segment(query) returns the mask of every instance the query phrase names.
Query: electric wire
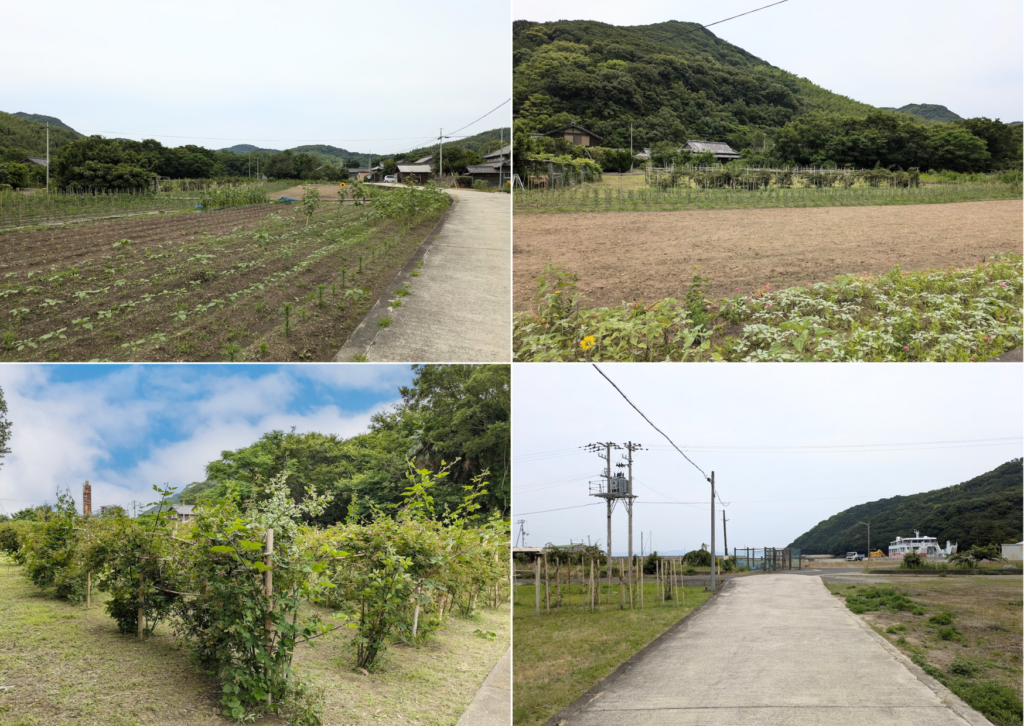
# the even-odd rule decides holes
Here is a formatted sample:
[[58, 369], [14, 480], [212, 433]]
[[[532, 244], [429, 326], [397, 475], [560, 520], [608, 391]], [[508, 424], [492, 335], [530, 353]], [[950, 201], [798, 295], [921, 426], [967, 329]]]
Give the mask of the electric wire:
[[705, 29], [734, 19], [758, 12], [765, 9], [788, 2], [788, 0], [779, 0], [779, 1], [747, 12], [705, 25], [700, 25], [696, 28], [692, 29], [672, 35], [658, 41], [663, 43], [669, 40], [691, 34], [701, 29]]

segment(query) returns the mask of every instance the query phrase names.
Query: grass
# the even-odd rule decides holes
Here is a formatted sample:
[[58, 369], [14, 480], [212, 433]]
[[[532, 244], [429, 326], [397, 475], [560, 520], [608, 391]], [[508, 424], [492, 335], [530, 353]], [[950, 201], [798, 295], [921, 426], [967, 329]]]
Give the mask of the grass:
[[958, 202], [1022, 198], [1022, 186], [1020, 182], [1005, 183], [996, 181], [929, 184], [916, 187], [880, 187], [860, 186], [808, 187], [752, 189], [682, 187], [660, 188], [642, 186], [643, 177], [623, 177], [621, 187], [617, 178], [599, 183], [568, 188], [516, 191], [513, 202], [515, 213], [560, 213], [571, 212], [712, 209], [743, 209], [789, 207], [871, 206]]
[[[557, 607], [556, 589], [552, 587], [552, 611], [545, 612], [543, 589], [540, 617], [535, 614], [533, 585], [517, 586], [513, 623], [515, 646], [513, 653], [513, 723], [517, 726], [531, 726], [541, 723], [614, 671], [617, 667], [709, 597], [710, 593], [700, 588], [685, 587], [685, 604], [656, 605], [656, 585], [649, 582], [644, 591], [645, 609], [620, 609], [618, 585], [611, 585], [610, 604], [604, 604], [595, 613], [588, 610], [583, 585], [573, 585], [572, 604], [568, 604], [567, 586], [562, 584], [563, 604]], [[610, 591], [606, 584], [605, 595]]]
[[[147, 723], [174, 726], [226, 726], [234, 722], [220, 716], [218, 683], [200, 672], [164, 623], [157, 627], [154, 637], [144, 642], [118, 634], [115, 623], [102, 608], [105, 596], [94, 596], [91, 610], [48, 597], [20, 575], [20, 568], [0, 563], [0, 685], [14, 686], [13, 690], [0, 691], [0, 726], [140, 726]], [[301, 646], [293, 660], [298, 671], [310, 673], [327, 695], [324, 724], [455, 724], [510, 641], [508, 604], [496, 610], [483, 610], [471, 619], [452, 618], [431, 638], [415, 646], [398, 643], [387, 653], [382, 669], [368, 676], [353, 670], [349, 635], [321, 638], [316, 648]], [[495, 633], [493, 640], [477, 636], [475, 630]], [[258, 723], [279, 725], [282, 721], [269, 717]]]
[[[857, 585], [825, 583], [832, 592], [845, 598], [848, 606], [867, 620], [872, 627], [907, 654], [916, 664], [945, 685], [967, 703], [999, 726], [1019, 726], [1022, 722], [1022, 666], [1021, 645], [1022, 615], [1021, 584], [1018, 578], [917, 578], [898, 581], [894, 586]], [[879, 607], [862, 608], [865, 603], [877, 603]]]
[[0, 227], [14, 227], [52, 221], [59, 221], [90, 217], [128, 214], [155, 211], [168, 211], [194, 209], [199, 199], [199, 193], [162, 193], [158, 194], [122, 192], [92, 195], [87, 194], [52, 192], [48, 195], [42, 189], [31, 193], [11, 192], [0, 192]]
[[1022, 345], [1023, 258], [1020, 254], [998, 255], [972, 268], [903, 272], [897, 267], [882, 275], [846, 275], [802, 288], [771, 290], [769, 286], [714, 303], [705, 299], [699, 288], [708, 281], [695, 276], [683, 301], [669, 298], [652, 302], [633, 302], [605, 308], [588, 308], [575, 286], [576, 275], [551, 267], [537, 285], [536, 312], [518, 313], [513, 322], [513, 349], [517, 361], [870, 361], [982, 361]]

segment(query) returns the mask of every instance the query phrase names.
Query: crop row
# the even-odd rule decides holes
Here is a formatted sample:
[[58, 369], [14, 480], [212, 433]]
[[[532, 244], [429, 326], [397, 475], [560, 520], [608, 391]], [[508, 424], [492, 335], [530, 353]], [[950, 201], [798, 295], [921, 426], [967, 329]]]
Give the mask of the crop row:
[[915, 187], [852, 187], [838, 186], [830, 187], [706, 188], [691, 186], [671, 188], [614, 189], [609, 187], [583, 186], [545, 190], [517, 190], [514, 195], [514, 207], [517, 212], [571, 212], [797, 207], [862, 206], [938, 203], [1022, 198], [1022, 186], [1020, 182], [994, 183], [950, 183], [932, 184]]
[[[544, 286], [536, 299], [539, 312], [519, 314], [514, 321], [514, 354], [518, 361], [565, 361], [588, 360], [621, 361], [704, 360], [733, 361], [982, 361], [1023, 345], [1021, 304], [1024, 297], [1022, 255], [1000, 255], [973, 268], [904, 272], [895, 266], [883, 276], [848, 275], [826, 282], [774, 291], [768, 287], [712, 304], [700, 293], [708, 279], [695, 277], [684, 298], [589, 309], [575, 288], [576, 276], [554, 267], [546, 270]], [[740, 328], [741, 333], [725, 333]]]

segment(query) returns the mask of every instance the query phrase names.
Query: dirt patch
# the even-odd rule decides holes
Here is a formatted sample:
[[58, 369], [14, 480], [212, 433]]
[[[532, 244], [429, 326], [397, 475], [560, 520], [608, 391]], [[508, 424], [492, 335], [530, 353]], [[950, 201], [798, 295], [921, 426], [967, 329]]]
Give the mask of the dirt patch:
[[513, 220], [514, 307], [517, 311], [529, 309], [535, 289], [533, 281], [548, 264], [560, 265], [580, 276], [579, 286], [596, 306], [616, 305], [624, 301], [682, 298], [694, 272], [711, 279], [706, 289], [711, 299], [731, 296], [739, 287], [745, 292], [770, 284], [774, 289], [827, 280], [837, 275], [862, 272], [883, 273], [896, 263], [905, 269], [924, 269], [971, 265], [995, 252], [1022, 250], [1022, 202], [1012, 200], [941, 204], [866, 207], [784, 208], [753, 210], [709, 210], [520, 215]]

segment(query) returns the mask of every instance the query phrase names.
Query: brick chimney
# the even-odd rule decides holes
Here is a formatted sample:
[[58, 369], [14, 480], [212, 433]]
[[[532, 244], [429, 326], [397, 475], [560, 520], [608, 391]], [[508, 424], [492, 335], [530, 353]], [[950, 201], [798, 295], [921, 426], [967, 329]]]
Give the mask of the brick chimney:
[[86, 516], [90, 516], [92, 511], [91, 498], [91, 486], [87, 480], [83, 486], [83, 514]]

